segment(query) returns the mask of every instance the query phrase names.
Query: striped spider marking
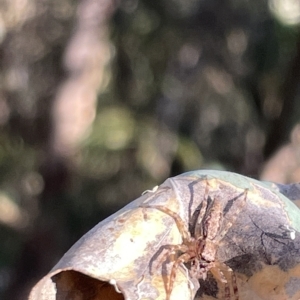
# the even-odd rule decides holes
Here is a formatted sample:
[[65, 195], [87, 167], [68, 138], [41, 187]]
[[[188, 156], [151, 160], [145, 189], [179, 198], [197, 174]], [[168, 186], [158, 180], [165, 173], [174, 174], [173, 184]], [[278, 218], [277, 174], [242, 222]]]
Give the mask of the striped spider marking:
[[[155, 260], [165, 248], [167, 251], [160, 260], [159, 265], [166, 261], [169, 256], [173, 263], [166, 287], [166, 300], [170, 300], [171, 295], [176, 277], [177, 270], [180, 265], [188, 263], [190, 266], [189, 272], [191, 277], [200, 280], [206, 280], [209, 271], [216, 280], [222, 283], [224, 287], [221, 295], [221, 299], [228, 300], [234, 299], [239, 300], [238, 289], [235, 275], [232, 269], [224, 263], [215, 260], [218, 244], [224, 237], [237, 218], [239, 214], [246, 202], [248, 190], [247, 188], [241, 196], [244, 196], [241, 205], [228, 208], [235, 209], [232, 215], [230, 221], [224, 219], [224, 208], [225, 202], [218, 198], [211, 198], [208, 194], [208, 181], [207, 183], [203, 200], [199, 208], [199, 213], [194, 226], [194, 233], [192, 236], [185, 223], [177, 213], [164, 206], [156, 205], [141, 205], [142, 208], [149, 208], [156, 209], [168, 215], [173, 218], [180, 233], [182, 238], [182, 243], [177, 245], [166, 245], [162, 246], [155, 255]], [[150, 273], [152, 268], [150, 263]], [[225, 274], [230, 274], [230, 276], [225, 276]]]

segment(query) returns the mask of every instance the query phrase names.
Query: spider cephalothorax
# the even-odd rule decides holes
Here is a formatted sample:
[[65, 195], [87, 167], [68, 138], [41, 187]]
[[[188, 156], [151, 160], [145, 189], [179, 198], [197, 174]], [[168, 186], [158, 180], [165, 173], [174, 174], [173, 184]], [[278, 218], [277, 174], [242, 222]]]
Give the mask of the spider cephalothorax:
[[[182, 237], [182, 243], [177, 245], [166, 245], [162, 248], [167, 249], [167, 253], [162, 257], [165, 261], [170, 254], [175, 254], [175, 256], [166, 288], [166, 300], [169, 300], [172, 292], [177, 270], [180, 264], [189, 264], [190, 268], [189, 272], [191, 277], [200, 280], [206, 280], [208, 271], [212, 274], [216, 280], [224, 283], [224, 288], [220, 299], [231, 300], [233, 296], [235, 300], [239, 299], [235, 275], [229, 266], [224, 263], [216, 261], [216, 253], [218, 249], [218, 243], [222, 240], [237, 217], [243, 205], [240, 207], [231, 208], [236, 210], [233, 214], [230, 221], [224, 222], [224, 202], [218, 198], [210, 198], [208, 194], [208, 182], [205, 189], [204, 198], [199, 208], [195, 224], [193, 224], [194, 229], [192, 236], [182, 218], [175, 212], [164, 206], [156, 205], [143, 205], [141, 207], [157, 209], [173, 218]], [[243, 194], [243, 203], [245, 203], [247, 196], [247, 189]], [[229, 279], [223, 274], [230, 273], [231, 275]]]

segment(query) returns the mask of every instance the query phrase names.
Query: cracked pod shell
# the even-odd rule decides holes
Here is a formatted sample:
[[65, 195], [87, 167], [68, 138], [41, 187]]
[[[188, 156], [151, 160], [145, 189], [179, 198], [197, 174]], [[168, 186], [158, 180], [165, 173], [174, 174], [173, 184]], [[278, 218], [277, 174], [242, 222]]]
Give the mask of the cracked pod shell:
[[[148, 299], [165, 299], [170, 270], [175, 259], [173, 255], [157, 255], [163, 245], [178, 245], [182, 243], [182, 237], [174, 220], [171, 216], [156, 209], [141, 207], [145, 205], [162, 205], [177, 213], [192, 233], [194, 226], [193, 216], [205, 197], [207, 184], [209, 197], [224, 200], [222, 222], [231, 225], [217, 246], [215, 261], [222, 263], [232, 269], [237, 279], [239, 300], [281, 300], [285, 299], [296, 300], [300, 298], [300, 210], [279, 191], [287, 194], [290, 189], [286, 186], [264, 183], [230, 172], [202, 170], [186, 173], [167, 180], [159, 187], [143, 195], [97, 225], [72, 246], [50, 272], [35, 285], [29, 297], [30, 300], [85, 299], [129, 300]], [[179, 265], [170, 300], [183, 299], [221, 299], [223, 284], [211, 275], [206, 280], [198, 280], [190, 276], [187, 265]], [[248, 189], [245, 205], [241, 206], [234, 200], [239, 198]]]

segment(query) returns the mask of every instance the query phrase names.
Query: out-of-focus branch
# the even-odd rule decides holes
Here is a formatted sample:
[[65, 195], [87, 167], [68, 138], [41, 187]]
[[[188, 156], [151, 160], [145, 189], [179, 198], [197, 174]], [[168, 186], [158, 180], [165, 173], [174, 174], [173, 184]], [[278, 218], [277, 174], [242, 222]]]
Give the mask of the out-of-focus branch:
[[67, 73], [67, 77], [61, 85], [57, 93], [53, 106], [53, 119], [54, 127], [52, 144], [54, 153], [64, 156], [72, 155], [76, 150], [78, 144], [88, 132], [96, 114], [96, 108], [97, 94], [102, 87], [107, 83], [107, 66], [111, 56], [111, 48], [108, 36], [108, 21], [115, 8], [115, 3], [111, 0], [82, 0], [77, 11], [77, 20], [74, 33], [65, 52], [64, 63]]
[[279, 118], [275, 119], [271, 127], [270, 133], [266, 142], [265, 151], [267, 157], [271, 152], [288, 139], [288, 134], [293, 127], [294, 113], [297, 109], [297, 97], [299, 93], [300, 68], [300, 39], [298, 39], [297, 47], [295, 57], [291, 60], [289, 69], [282, 90], [282, 107], [281, 112]]
[[300, 182], [300, 124], [297, 124], [293, 130], [290, 138], [291, 142], [281, 147], [267, 162], [264, 166], [260, 176], [262, 180], [272, 181], [284, 184], [294, 182]]

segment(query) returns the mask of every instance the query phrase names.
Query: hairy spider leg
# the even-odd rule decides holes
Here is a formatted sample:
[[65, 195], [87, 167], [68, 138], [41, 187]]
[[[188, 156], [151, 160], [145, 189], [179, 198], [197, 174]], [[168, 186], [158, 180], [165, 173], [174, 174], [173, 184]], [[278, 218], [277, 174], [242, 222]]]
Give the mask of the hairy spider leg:
[[[155, 260], [157, 260], [158, 257], [161, 256], [161, 257], [157, 263], [156, 262], [157, 266], [158, 266], [162, 265], [167, 259], [170, 256], [178, 251], [182, 251], [180, 252], [186, 251], [185, 245], [181, 244], [179, 245], [165, 245], [161, 246], [157, 253]], [[152, 268], [153, 262], [150, 261], [149, 269], [150, 275], [153, 275], [153, 266]], [[159, 255], [165, 250], [168, 250], [162, 255]], [[156, 266], [155, 269], [157, 268]]]
[[[220, 281], [224, 284], [224, 290], [222, 294], [222, 299], [229, 300], [231, 299], [230, 283], [231, 284], [235, 298], [235, 300], [236, 300], [240, 299], [237, 293], [238, 292], [236, 282], [236, 278], [234, 273], [232, 269], [224, 263], [216, 262], [215, 261], [215, 266], [210, 270], [214, 277]], [[229, 284], [228, 280], [223, 271], [224, 270], [225, 270], [230, 273], [231, 281]]]
[[[223, 272], [222, 269], [225, 270], [226, 270], [227, 273], [230, 273], [230, 278], [231, 280], [230, 287], [227, 280], [227, 287], [225, 283], [225, 288], [227, 288], [229, 293], [229, 295], [230, 295], [228, 299], [230, 300], [231, 299], [231, 295], [230, 288], [231, 285], [233, 292], [234, 300], [239, 300], [239, 296], [238, 289], [237, 285], [236, 276], [233, 270], [228, 266], [224, 263], [219, 263], [219, 268], [221, 272]], [[228, 294], [225, 289], [225, 295]], [[227, 300], [226, 297], [225, 299]], [[228, 276], [227, 277], [228, 279]]]
[[186, 225], [180, 216], [175, 212], [164, 206], [158, 205], [142, 205], [139, 207], [146, 208], [153, 208], [158, 210], [168, 215], [173, 218], [181, 235], [183, 242], [184, 243], [190, 241], [191, 236], [186, 226]]
[[244, 198], [240, 207], [236, 208], [236, 210], [232, 217], [232, 220], [229, 222], [227, 222], [226, 226], [219, 232], [217, 238], [215, 240], [218, 242], [222, 240], [230, 228], [235, 222], [241, 210], [244, 206], [245, 205], [248, 193], [248, 189], [245, 189], [244, 194]]
[[174, 263], [173, 262], [172, 269], [170, 275], [168, 284], [166, 290], [166, 300], [170, 300], [170, 298], [173, 288], [176, 277], [177, 271], [181, 263], [186, 263], [192, 258], [190, 254], [190, 253], [186, 252], [188, 253], [184, 253], [178, 257]]
[[[198, 254], [197, 253], [195, 246], [196, 245], [195, 240], [191, 237], [189, 232], [186, 227], [185, 223], [177, 213], [163, 206], [157, 205], [141, 205], [142, 208], [151, 208], [156, 209], [172, 217], [175, 222], [179, 232], [182, 238], [182, 244], [178, 245], [169, 245], [161, 246], [169, 251], [165, 254], [160, 261], [162, 262], [166, 260], [168, 256], [173, 253], [179, 251], [184, 253], [179, 256], [173, 264], [172, 267], [168, 283], [166, 289], [166, 300], [169, 300], [171, 295], [176, 277], [176, 272], [178, 268], [181, 263], [186, 263]], [[150, 272], [151, 274], [151, 269]]]
[[[178, 252], [182, 252], [183, 254], [176, 258], [175, 262], [173, 263], [169, 278], [166, 285], [166, 300], [169, 300], [171, 295], [176, 277], [176, 273], [178, 268], [181, 263], [185, 263], [189, 261], [193, 256], [193, 253], [189, 252], [189, 247], [183, 244], [180, 245], [167, 245], [162, 247], [165, 247], [163, 248], [168, 250], [169, 251], [165, 253], [160, 261], [160, 263], [162, 263], [167, 260], [167, 257], [174, 253]], [[197, 251], [194, 251], [195, 255]], [[151, 275], [151, 270], [150, 273]]]
[[208, 206], [208, 202], [209, 194], [208, 196], [209, 189], [209, 185], [207, 179], [206, 181], [206, 185], [204, 194], [204, 198], [201, 204], [201, 208], [195, 225], [195, 231], [194, 236], [204, 236], [205, 234], [203, 231], [202, 221], [207, 213], [208, 209], [209, 210]]
[[235, 300], [239, 300], [238, 288], [237, 285], [236, 276], [234, 272], [233, 271], [233, 270], [231, 270], [232, 272], [231, 273], [232, 285], [234, 296], [235, 296]]

